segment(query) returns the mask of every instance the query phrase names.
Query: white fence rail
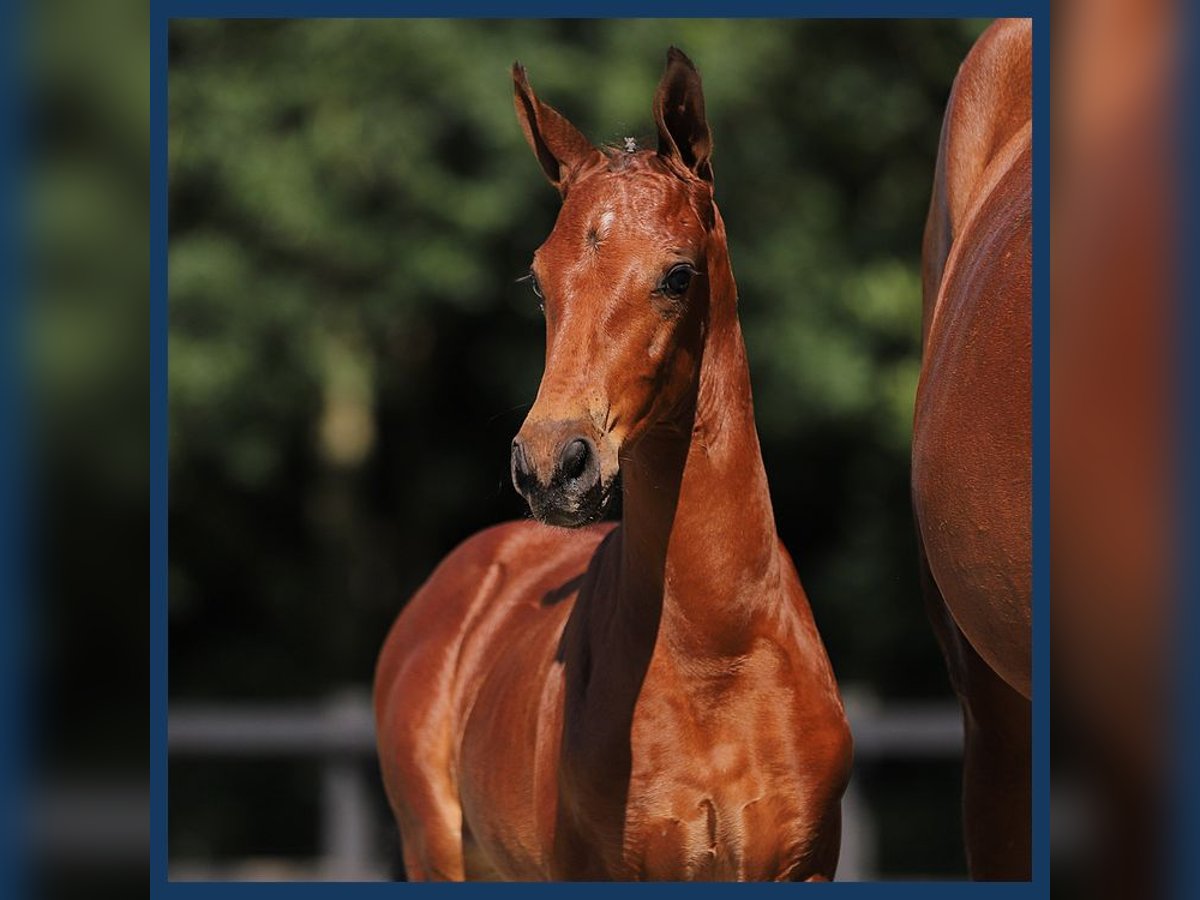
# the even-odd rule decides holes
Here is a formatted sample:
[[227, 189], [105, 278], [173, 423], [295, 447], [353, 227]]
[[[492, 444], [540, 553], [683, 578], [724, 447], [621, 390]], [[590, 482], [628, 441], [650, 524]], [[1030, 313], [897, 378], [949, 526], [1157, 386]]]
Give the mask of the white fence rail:
[[[171, 859], [170, 878], [181, 880], [233, 879], [376, 880], [388, 878], [391, 862], [385, 853], [392, 825], [380, 820], [373, 723], [369, 699], [359, 691], [334, 696], [324, 703], [303, 705], [222, 705], [173, 704], [169, 719], [169, 750], [172, 758], [205, 760], [268, 758], [317, 760], [321, 766], [320, 855], [316, 860], [298, 862], [275, 859], [213, 860]], [[958, 759], [962, 753], [961, 714], [954, 703], [881, 705], [866, 694], [849, 689], [843, 692], [855, 742], [856, 767], [883, 759]], [[875, 819], [853, 780], [843, 803], [843, 843], [838, 875], [840, 880], [868, 880], [877, 876]]]

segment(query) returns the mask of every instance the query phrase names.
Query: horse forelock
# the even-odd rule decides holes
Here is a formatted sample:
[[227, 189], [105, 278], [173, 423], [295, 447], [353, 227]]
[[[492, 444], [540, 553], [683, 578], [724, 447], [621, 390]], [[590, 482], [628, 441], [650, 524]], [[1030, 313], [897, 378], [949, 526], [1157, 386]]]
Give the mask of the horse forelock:
[[[685, 168], [664, 157], [654, 149], [641, 147], [633, 150], [627, 149], [629, 145], [624, 142], [620, 144], [607, 144], [599, 147], [605, 163], [582, 174], [581, 181], [598, 174], [614, 174], [624, 176], [656, 176], [670, 179], [676, 186], [686, 192], [689, 204], [707, 231], [715, 226], [715, 209], [711, 184], [704, 181]], [[634, 137], [624, 141], [637, 141]]]

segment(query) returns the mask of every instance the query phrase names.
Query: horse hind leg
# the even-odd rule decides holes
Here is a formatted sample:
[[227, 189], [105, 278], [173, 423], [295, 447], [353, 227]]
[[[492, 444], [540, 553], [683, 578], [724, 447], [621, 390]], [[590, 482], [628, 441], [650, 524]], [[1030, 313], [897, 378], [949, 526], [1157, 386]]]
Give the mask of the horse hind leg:
[[[994, 673], [989, 670], [979, 675], [973, 695], [965, 702], [964, 791], [965, 834], [971, 875], [974, 880], [1028, 880], [1031, 876], [1031, 789], [1030, 702], [1014, 691]], [[983, 678], [993, 682], [985, 687], [977, 684]]]
[[964, 722], [963, 791], [963, 833], [970, 877], [978, 881], [1030, 880], [1031, 874], [1032, 835], [1031, 774], [1031, 702], [1006, 683], [978, 654], [954, 622], [926, 563], [923, 546], [920, 555], [922, 582], [929, 617], [946, 660], [950, 680], [962, 706]]

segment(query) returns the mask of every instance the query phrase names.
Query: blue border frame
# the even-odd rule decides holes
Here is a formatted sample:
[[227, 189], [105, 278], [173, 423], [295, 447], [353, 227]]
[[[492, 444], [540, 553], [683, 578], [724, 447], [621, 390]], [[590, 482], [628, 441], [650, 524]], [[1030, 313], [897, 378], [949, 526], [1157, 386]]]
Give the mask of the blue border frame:
[[718, 891], [770, 891], [788, 888], [769, 884], [543, 884], [411, 885], [323, 883], [172, 883], [167, 880], [167, 714], [167, 537], [168, 483], [167, 318], [168, 183], [167, 31], [171, 18], [357, 18], [428, 17], [515, 18], [673, 18], [686, 11], [686, 18], [992, 18], [1000, 15], [1034, 19], [1034, 116], [1033, 477], [1033, 879], [1022, 883], [914, 882], [839, 883], [819, 890], [849, 891], [857, 896], [939, 898], [961, 896], [965, 890], [978, 897], [1049, 897], [1049, 544], [1048, 471], [1049, 427], [1049, 0], [816, 0], [806, 3], [693, 0], [688, 5], [621, 1], [573, 3], [568, 13], [561, 3], [531, 0], [508, 4], [477, 2], [391, 2], [368, 0], [151, 0], [151, 221], [150, 270], [152, 294], [150, 323], [151, 365], [150, 701], [151, 705], [151, 897], [343, 897], [346, 892], [410, 890], [427, 893], [486, 893], [496, 896], [567, 893], [594, 897], [615, 889], [711, 895]]
[[168, 188], [167, 169], [168, 147], [167, 60], [168, 21], [164, 11], [167, 4], [152, 0], [150, 24], [150, 169], [151, 191], [150, 218], [150, 458], [150, 690], [151, 712], [150, 745], [150, 877], [152, 897], [160, 894], [167, 881], [167, 808], [168, 612], [167, 589], [168, 543], [168, 404], [167, 393], [168, 299], [167, 263], [168, 241]]
[[1169, 683], [1176, 730], [1169, 758], [1178, 780], [1178, 790], [1166, 824], [1171, 882], [1177, 897], [1200, 896], [1200, 782], [1196, 761], [1200, 757], [1200, 658], [1195, 651], [1200, 634], [1200, 556], [1189, 554], [1200, 534], [1200, 475], [1194, 469], [1200, 454], [1200, 360], [1193, 350], [1200, 342], [1200, 306], [1195, 295], [1200, 276], [1200, 258], [1184, 249], [1200, 242], [1200, 177], [1183, 161], [1200, 155], [1200, 80], [1200, 62], [1194, 52], [1200, 40], [1200, 11], [1195, 3], [1187, 3], [1178, 10], [1185, 38], [1178, 73], [1176, 108], [1180, 111], [1178, 173], [1183, 189], [1179, 196], [1179, 261], [1176, 276], [1180, 285], [1177, 336], [1173, 345], [1175, 398], [1181, 421], [1173, 468], [1181, 488], [1175, 533], [1176, 574], [1180, 590], [1176, 591], [1178, 634], [1173, 642], [1174, 664]]
[[30, 617], [27, 520], [29, 503], [22, 475], [30, 469], [26, 443], [26, 343], [23, 339], [24, 244], [21, 229], [26, 194], [20, 173], [25, 170], [27, 125], [21, 73], [25, 60], [19, 37], [28, 19], [17, 3], [0, 3], [0, 130], [0, 196], [7, 199], [0, 213], [0, 279], [7, 282], [0, 303], [0, 803], [0, 884], [19, 894], [27, 885], [27, 831], [19, 815], [28, 802], [27, 779], [28, 761], [27, 636]]
[[1050, 128], [1050, 24], [1048, 3], [1043, 3], [1033, 23], [1033, 277], [1032, 382], [1033, 546], [1032, 567], [1033, 585], [1032, 627], [1033, 631], [1032, 714], [1033, 885], [1048, 898], [1050, 893], [1049, 825], [1050, 821], [1050, 556], [1049, 463], [1050, 437], [1050, 162], [1049, 144]]

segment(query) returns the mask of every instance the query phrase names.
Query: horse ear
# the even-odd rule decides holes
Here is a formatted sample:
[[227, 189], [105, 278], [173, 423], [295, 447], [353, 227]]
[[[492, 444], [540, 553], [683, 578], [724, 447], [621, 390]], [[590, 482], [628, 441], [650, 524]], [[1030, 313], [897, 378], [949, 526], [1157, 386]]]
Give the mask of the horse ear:
[[525, 69], [519, 62], [514, 62], [512, 69], [515, 110], [526, 139], [538, 160], [548, 180], [564, 195], [571, 176], [585, 163], [601, 153], [574, 126], [556, 110], [538, 99], [529, 84]]
[[667, 53], [667, 66], [656, 93], [654, 104], [654, 114], [658, 130], [659, 142], [658, 152], [661, 156], [674, 159], [704, 181], [712, 183], [713, 177], [710, 160], [712, 145], [711, 136], [705, 115], [705, 107], [700, 75], [691, 60], [673, 45]]

